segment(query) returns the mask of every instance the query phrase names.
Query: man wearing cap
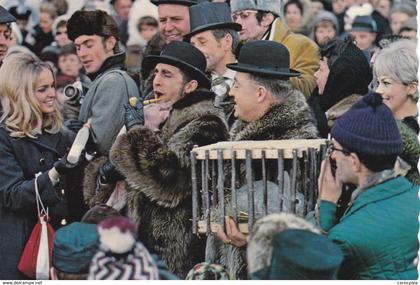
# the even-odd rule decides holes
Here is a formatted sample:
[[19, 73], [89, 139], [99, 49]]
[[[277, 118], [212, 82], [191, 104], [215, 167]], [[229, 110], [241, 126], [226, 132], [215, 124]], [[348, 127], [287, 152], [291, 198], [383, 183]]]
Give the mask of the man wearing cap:
[[[331, 131], [332, 143], [327, 150], [327, 158], [323, 161], [318, 181], [319, 197], [319, 215], [321, 228], [328, 233], [328, 238], [340, 247], [344, 255], [344, 260], [339, 273], [339, 279], [417, 279], [418, 275], [414, 262], [419, 249], [418, 238], [419, 226], [418, 219], [420, 207], [418, 200], [419, 186], [415, 186], [402, 176], [397, 176], [394, 167], [397, 157], [403, 150], [403, 145], [397, 125], [390, 109], [382, 103], [382, 97], [378, 94], [374, 93], [366, 95], [352, 106], [350, 110], [337, 120]], [[346, 211], [338, 222], [336, 218], [337, 202], [341, 194], [342, 183], [352, 183], [358, 187], [352, 194], [350, 202]]]
[[9, 13], [6, 9], [1, 6], [0, 7], [0, 59], [0, 66], [2, 62], [7, 53], [9, 42], [11, 38], [12, 34], [12, 31], [9, 23], [16, 22], [16, 18]]
[[229, 102], [228, 92], [232, 86], [236, 72], [227, 68], [226, 64], [231, 63], [236, 61], [235, 53], [240, 41], [237, 31], [241, 30], [241, 25], [232, 22], [229, 6], [225, 3], [211, 3], [206, 2], [190, 7], [190, 18], [191, 32], [184, 37], [187, 39], [205, 55], [207, 62], [207, 72], [210, 72], [212, 79], [212, 86], [211, 90], [216, 94], [215, 101], [215, 106], [223, 107], [231, 126], [234, 120], [232, 113], [232, 106]]
[[[237, 63], [228, 64], [227, 67], [236, 71], [235, 82], [228, 95], [234, 99], [234, 116], [238, 118], [230, 129], [230, 141], [264, 140], [313, 139], [318, 137], [312, 113], [302, 93], [292, 88], [288, 78], [298, 76], [299, 72], [289, 68], [289, 53], [286, 47], [277, 42], [260, 40], [247, 43], [240, 50]], [[216, 236], [226, 244], [230, 244], [240, 248], [246, 245], [246, 237], [240, 233], [232, 219], [226, 218], [226, 233], [219, 230]], [[225, 264], [229, 268], [237, 268], [242, 272], [236, 272], [240, 277], [245, 270], [234, 264]], [[255, 180], [263, 179], [259, 175], [262, 170], [254, 168]], [[276, 181], [273, 173], [269, 171], [266, 179]]]
[[351, 30], [349, 32], [354, 39], [358, 48], [362, 50], [368, 62], [370, 62], [371, 55], [374, 49], [374, 44], [376, 39], [377, 27], [376, 23], [371, 16], [356, 16], [353, 21]]
[[229, 139], [223, 110], [214, 107], [214, 93], [209, 92], [210, 81], [206, 75], [206, 58], [196, 47], [184, 42], [175, 41], [165, 46], [159, 56], [147, 56], [145, 64], [155, 66], [154, 71], [153, 90], [155, 98], [160, 99], [159, 104], [148, 110], [150, 117], [145, 116], [146, 125], [150, 119], [154, 121], [154, 126], [135, 126], [117, 139], [110, 152], [110, 157], [117, 170], [126, 177], [127, 187], [127, 202], [129, 215], [136, 223], [140, 241], [153, 253], [155, 253], [167, 263], [169, 269], [179, 277], [184, 279], [191, 267], [204, 260], [204, 247], [205, 239], [200, 239], [192, 233], [191, 183], [190, 152], [195, 145], [201, 146]]
[[139, 97], [138, 89], [134, 81], [122, 69], [124, 65], [125, 54], [118, 49], [118, 29], [116, 24], [110, 15], [103, 11], [98, 10], [96, 11], [78, 11], [74, 13], [67, 23], [68, 36], [74, 43], [77, 50], [77, 54], [83, 65], [89, 78], [93, 81], [87, 93], [83, 97], [79, 115], [79, 120], [68, 125], [71, 130], [77, 131], [85, 123], [91, 119], [90, 136], [92, 140], [94, 149], [99, 155], [107, 155], [111, 146], [120, 130], [124, 124], [124, 105], [127, 105], [129, 97]]
[[295, 34], [289, 30], [279, 17], [281, 8], [281, 0], [230, 0], [231, 10], [234, 21], [242, 25], [242, 29], [239, 33], [241, 40], [245, 41], [258, 40], [268, 40], [277, 42], [282, 44], [289, 50], [290, 56], [290, 67], [298, 71], [302, 75], [290, 79], [293, 88], [299, 90], [308, 98], [316, 85], [314, 74], [319, 67], [318, 47], [311, 39], [299, 34]]

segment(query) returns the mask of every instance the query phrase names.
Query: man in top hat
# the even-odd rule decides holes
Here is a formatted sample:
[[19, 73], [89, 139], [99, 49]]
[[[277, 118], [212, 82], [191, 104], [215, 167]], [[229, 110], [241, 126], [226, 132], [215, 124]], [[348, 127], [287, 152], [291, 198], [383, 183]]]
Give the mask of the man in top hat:
[[[223, 110], [214, 107], [214, 93], [209, 91], [210, 81], [206, 75], [206, 58], [196, 47], [184, 42], [175, 41], [165, 46], [160, 55], [146, 57], [146, 64], [154, 66], [153, 90], [155, 98], [160, 99], [159, 104], [144, 117], [147, 125], [149, 120], [155, 121], [155, 126], [135, 126], [125, 134], [118, 137], [110, 152], [110, 158], [117, 170], [126, 177], [127, 187], [127, 203], [129, 215], [136, 224], [140, 240], [151, 252], [155, 253], [167, 263], [169, 269], [181, 278], [185, 278], [188, 272], [195, 264], [204, 261], [204, 240], [192, 234], [191, 182], [190, 153], [194, 145], [200, 146], [227, 140], [228, 134]], [[161, 108], [165, 104], [165, 111]]]
[[358, 48], [362, 50], [368, 62], [370, 62], [371, 55], [373, 51], [375, 46], [374, 44], [376, 39], [377, 33], [377, 27], [376, 23], [372, 17], [373, 16], [356, 16], [353, 21], [351, 30], [349, 32], [351, 36], [355, 41]]
[[[339, 279], [417, 279], [418, 275], [414, 261], [418, 255], [419, 245], [417, 236], [419, 231], [418, 219], [420, 207], [418, 200], [419, 186], [414, 185], [393, 170], [397, 157], [403, 152], [403, 145], [396, 122], [390, 109], [383, 103], [380, 94], [373, 93], [366, 95], [352, 106], [345, 114], [336, 121], [331, 131], [332, 143], [327, 150], [327, 157], [322, 164], [318, 184], [320, 204], [319, 213], [321, 228], [328, 233], [328, 238], [340, 247], [344, 255], [344, 261], [339, 273]], [[337, 202], [341, 194], [342, 183], [352, 183], [358, 187], [352, 194], [350, 202], [346, 211], [338, 222], [336, 218]]]
[[12, 34], [12, 31], [9, 23], [16, 22], [16, 18], [9, 13], [6, 9], [1, 6], [0, 7], [0, 59], [0, 66], [2, 62], [7, 53], [9, 42], [11, 38]]
[[118, 45], [118, 27], [112, 17], [102, 10], [95, 11], [78, 11], [74, 13], [67, 23], [68, 38], [75, 43], [78, 56], [88, 76], [92, 81], [90, 88], [84, 95], [80, 110], [78, 121], [73, 121], [68, 125], [70, 129], [77, 131], [85, 123], [90, 119], [91, 120], [90, 137], [93, 143], [93, 147], [96, 152], [101, 155], [107, 155], [120, 130], [124, 124], [124, 106], [128, 104], [129, 97], [139, 97], [139, 92], [134, 80], [130, 78], [126, 72], [122, 70], [124, 64], [125, 56], [124, 52], [120, 51]]
[[[227, 68], [226, 64], [231, 63], [236, 61], [235, 53], [240, 41], [237, 31], [241, 30], [241, 25], [232, 22], [229, 6], [225, 3], [213, 3], [205, 2], [200, 4], [190, 7], [190, 18], [191, 32], [184, 37], [190, 40], [191, 44], [198, 48], [205, 56], [207, 61], [207, 72], [211, 73], [212, 82], [212, 86], [211, 90], [216, 94], [215, 101], [215, 106], [223, 106], [219, 103], [229, 103], [229, 98], [228, 93], [233, 84], [234, 78], [236, 72]], [[231, 125], [234, 120], [232, 114], [232, 105], [225, 105], [223, 108]]]
[[282, 21], [279, 16], [281, 13], [281, 0], [230, 0], [233, 21], [242, 25], [242, 29], [239, 33], [241, 40], [245, 41], [258, 40], [268, 40], [277, 42], [282, 44], [289, 50], [290, 56], [290, 67], [298, 71], [302, 75], [290, 79], [293, 87], [303, 93], [305, 97], [309, 97], [316, 86], [316, 81], [314, 74], [319, 67], [318, 46], [310, 39], [302, 35], [291, 32]]
[[[230, 129], [230, 141], [302, 139], [314, 139], [318, 137], [313, 115], [302, 93], [292, 88], [289, 78], [299, 76], [299, 72], [290, 68], [289, 61], [289, 53], [285, 46], [276, 42], [258, 40], [244, 44], [240, 51], [237, 63], [228, 64], [227, 67], [236, 71], [235, 82], [228, 95], [234, 99], [234, 116], [238, 118]], [[218, 230], [217, 237], [226, 244], [242, 248], [246, 244], [246, 237], [240, 233], [232, 219], [225, 218], [226, 232]], [[229, 268], [236, 267], [242, 272], [236, 272], [236, 275], [243, 276], [245, 270], [234, 264], [225, 264]], [[253, 173], [257, 174], [254, 181], [259, 180], [261, 171], [254, 166]], [[266, 179], [276, 181], [275, 174], [268, 171]], [[238, 254], [238, 263], [243, 262]], [[221, 258], [221, 262], [226, 259]]]

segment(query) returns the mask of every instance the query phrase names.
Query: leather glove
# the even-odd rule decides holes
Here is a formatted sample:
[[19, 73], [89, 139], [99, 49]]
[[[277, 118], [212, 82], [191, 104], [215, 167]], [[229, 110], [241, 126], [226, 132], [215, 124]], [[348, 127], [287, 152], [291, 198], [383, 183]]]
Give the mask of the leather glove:
[[125, 124], [127, 131], [128, 131], [135, 126], [140, 125], [144, 125], [144, 115], [143, 106], [141, 102], [142, 101], [137, 100], [136, 104], [134, 107], [129, 104], [125, 106]]
[[65, 122], [65, 126], [70, 130], [77, 134], [79, 130], [83, 127], [84, 123], [84, 122], [81, 121], [76, 119], [71, 119]]
[[80, 164], [83, 159], [82, 158], [84, 157], [83, 152], [81, 155], [77, 163], [75, 164], [68, 162], [67, 157], [68, 154], [66, 153], [63, 157], [54, 163], [54, 167], [59, 174], [61, 175], [65, 175], [74, 170]]
[[112, 184], [118, 182], [116, 181], [124, 180], [125, 178], [114, 166], [108, 159], [99, 169], [99, 174], [101, 183], [104, 184]]

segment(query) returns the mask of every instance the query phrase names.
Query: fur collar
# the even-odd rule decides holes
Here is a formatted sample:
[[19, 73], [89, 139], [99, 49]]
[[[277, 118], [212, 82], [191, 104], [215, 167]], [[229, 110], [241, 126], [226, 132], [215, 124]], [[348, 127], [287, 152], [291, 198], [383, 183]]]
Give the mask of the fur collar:
[[255, 121], [247, 123], [241, 120], [237, 120], [232, 127], [230, 133], [230, 137], [232, 141], [251, 140], [269, 140], [292, 139], [311, 139], [319, 137], [315, 125], [313, 116], [304, 96], [299, 91], [293, 90], [284, 102], [271, 107], [263, 117]]
[[198, 90], [186, 95], [186, 96], [177, 101], [173, 106], [174, 109], [182, 109], [205, 100], [214, 100], [215, 96], [213, 92], [205, 90]]

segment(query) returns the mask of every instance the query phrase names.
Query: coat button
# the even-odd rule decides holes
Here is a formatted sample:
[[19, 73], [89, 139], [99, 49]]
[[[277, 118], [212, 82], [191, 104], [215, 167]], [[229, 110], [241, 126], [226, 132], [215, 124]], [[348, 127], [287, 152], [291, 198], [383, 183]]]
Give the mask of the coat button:
[[45, 159], [44, 158], [40, 158], [39, 161], [39, 165], [41, 166], [45, 165]]

